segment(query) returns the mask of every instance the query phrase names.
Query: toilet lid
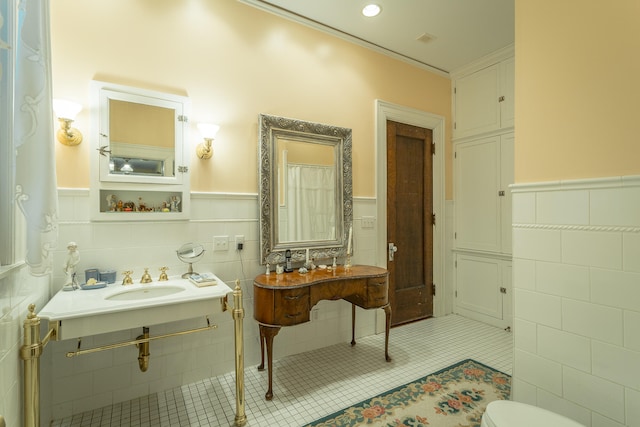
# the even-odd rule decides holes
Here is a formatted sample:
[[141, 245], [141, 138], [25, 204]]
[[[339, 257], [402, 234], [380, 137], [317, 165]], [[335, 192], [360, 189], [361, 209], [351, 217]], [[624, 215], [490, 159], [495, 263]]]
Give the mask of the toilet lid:
[[541, 408], [530, 405], [517, 402], [500, 400], [489, 403], [483, 416], [483, 421], [487, 427], [513, 427], [511, 426], [526, 427], [552, 426], [557, 427], [584, 427], [583, 425], [570, 419]]

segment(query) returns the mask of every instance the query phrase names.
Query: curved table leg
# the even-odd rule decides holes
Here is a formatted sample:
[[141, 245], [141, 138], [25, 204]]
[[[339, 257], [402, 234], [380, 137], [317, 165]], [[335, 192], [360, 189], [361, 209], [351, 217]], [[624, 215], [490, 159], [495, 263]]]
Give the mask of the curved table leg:
[[384, 307], [383, 308], [385, 312], [386, 321], [385, 332], [385, 358], [388, 363], [392, 360], [390, 356], [388, 351], [389, 337], [390, 328], [391, 316], [392, 310], [391, 312], [391, 307], [392, 306], [388, 305]]
[[351, 346], [355, 346], [356, 345], [355, 336], [355, 330], [356, 310], [356, 305], [352, 303], [352, 337]]
[[260, 371], [264, 371], [264, 364], [265, 338], [263, 332], [262, 327], [259, 327], [260, 333], [260, 339], [261, 359], [261, 364], [256, 368]]
[[270, 401], [273, 397], [272, 382], [272, 373], [273, 351], [273, 341], [274, 337], [279, 333], [280, 327], [274, 327], [270, 326], [260, 325], [260, 329], [261, 341], [263, 336], [266, 344], [267, 355], [268, 383], [268, 389], [265, 395], [265, 399]]

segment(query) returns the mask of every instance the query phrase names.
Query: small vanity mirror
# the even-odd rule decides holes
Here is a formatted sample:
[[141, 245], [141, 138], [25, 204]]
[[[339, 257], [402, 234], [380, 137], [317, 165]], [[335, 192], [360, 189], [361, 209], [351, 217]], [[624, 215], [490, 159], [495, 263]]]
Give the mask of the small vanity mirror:
[[307, 247], [314, 259], [327, 259], [344, 254], [348, 233], [352, 220], [351, 129], [262, 114], [260, 120], [260, 201], [261, 209], [260, 228], [261, 262], [273, 264], [283, 262], [285, 250], [291, 250], [294, 260], [305, 260]]
[[187, 278], [194, 274], [199, 274], [194, 272], [192, 264], [196, 262], [201, 259], [205, 252], [204, 248], [201, 244], [191, 243], [186, 243], [179, 248], [176, 252], [179, 259], [184, 262], [189, 264], [188, 271], [181, 276], [183, 278]]
[[180, 96], [102, 82], [94, 81], [94, 95], [98, 100], [98, 115], [100, 170], [100, 181], [169, 184], [182, 184], [184, 174], [179, 172], [179, 167], [185, 165], [183, 158], [183, 146], [186, 129], [186, 107], [189, 100]]

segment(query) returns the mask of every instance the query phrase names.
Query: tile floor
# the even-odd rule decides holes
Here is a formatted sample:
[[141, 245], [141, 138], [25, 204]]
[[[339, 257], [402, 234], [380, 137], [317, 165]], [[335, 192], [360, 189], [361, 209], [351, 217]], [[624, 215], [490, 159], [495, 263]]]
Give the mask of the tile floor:
[[[346, 343], [287, 357], [274, 361], [274, 399], [270, 402], [265, 400], [267, 371], [258, 372], [255, 366], [245, 366], [245, 392], [247, 427], [299, 427], [348, 406], [441, 369], [463, 359], [471, 358], [511, 375], [512, 365], [513, 335], [509, 332], [456, 315], [448, 315], [391, 329], [389, 353], [393, 359], [389, 364], [384, 360], [384, 334], [359, 339], [355, 348]], [[52, 427], [144, 426], [198, 427], [233, 426], [235, 417], [235, 375], [230, 373], [141, 398], [54, 421]]]

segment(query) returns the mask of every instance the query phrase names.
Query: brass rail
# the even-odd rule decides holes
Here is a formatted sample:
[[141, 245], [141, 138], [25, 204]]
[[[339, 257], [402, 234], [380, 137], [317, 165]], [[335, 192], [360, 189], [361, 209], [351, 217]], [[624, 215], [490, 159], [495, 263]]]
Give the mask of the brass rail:
[[[48, 332], [41, 341], [40, 334], [40, 319], [35, 313], [35, 304], [30, 304], [24, 325], [23, 344], [20, 349], [20, 357], [24, 362], [23, 378], [24, 382], [23, 407], [24, 407], [23, 422], [24, 427], [40, 427], [40, 358], [47, 343], [52, 339], [57, 340], [58, 326], [57, 322], [50, 322]], [[231, 312], [234, 321], [235, 343], [236, 407], [235, 426], [240, 427], [245, 425], [247, 421], [245, 409], [244, 373], [243, 324], [244, 312], [242, 300], [242, 291], [239, 280], [236, 280], [233, 292], [234, 306]], [[217, 328], [217, 325], [211, 325], [207, 316], [207, 326], [200, 328], [166, 334], [154, 337], [148, 337], [148, 332], [135, 340], [82, 350], [80, 349], [81, 339], [78, 343], [78, 350], [74, 352], [68, 352], [65, 356], [70, 357], [132, 345], [148, 344], [152, 340], [193, 333]], [[228, 310], [227, 297], [222, 298], [223, 312]]]
[[81, 345], [81, 338], [78, 339], [78, 350], [66, 353], [66, 357], [71, 358], [79, 355], [93, 353], [101, 351], [124, 347], [131, 345], [136, 345], [149, 342], [154, 340], [195, 333], [217, 328], [217, 325], [211, 325], [208, 316], [206, 316], [207, 326], [193, 329], [170, 333], [146, 338], [137, 338], [134, 340], [105, 345], [87, 349], [80, 349]]
[[244, 426], [247, 421], [245, 410], [244, 373], [243, 336], [243, 324], [244, 312], [242, 300], [242, 291], [240, 285], [240, 281], [236, 279], [235, 288], [233, 292], [234, 302], [234, 308], [232, 311], [232, 317], [234, 318], [235, 344], [235, 362], [236, 384], [236, 406], [235, 425], [239, 427]]

